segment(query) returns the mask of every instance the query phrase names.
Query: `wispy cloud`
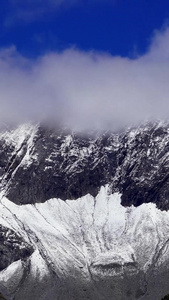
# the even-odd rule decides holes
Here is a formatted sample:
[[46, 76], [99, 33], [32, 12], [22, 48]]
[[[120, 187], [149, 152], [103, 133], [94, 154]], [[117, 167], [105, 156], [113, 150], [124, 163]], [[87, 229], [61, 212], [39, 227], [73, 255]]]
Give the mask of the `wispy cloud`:
[[11, 26], [17, 22], [19, 21], [26, 22], [31, 22], [44, 17], [44, 16], [49, 15], [55, 13], [60, 9], [62, 8], [66, 9], [71, 7], [72, 5], [79, 4], [84, 1], [80, 0], [68, 0], [70, 1], [64, 0], [14, 0], [6, 0], [7, 13], [6, 16], [4, 25], [7, 26]]
[[63, 0], [6, 0], [6, 5], [8, 13], [7, 13], [4, 25], [9, 26], [11, 26], [18, 21], [31, 22], [42, 18], [51, 14], [56, 14], [57, 11], [61, 9], [68, 9], [75, 5], [81, 5], [86, 7], [87, 4], [93, 3], [97, 4], [100, 2], [105, 2], [113, 4], [116, 3], [116, 0]]
[[24, 121], [30, 118], [37, 121], [43, 119], [56, 121], [61, 120], [68, 123], [72, 126], [79, 127], [90, 127], [99, 126], [104, 127], [108, 126], [112, 129], [139, 123], [139, 122], [150, 119], [169, 119], [169, 86], [168, 82], [169, 74], [169, 27], [164, 32], [156, 32], [149, 50], [145, 55], [133, 60], [128, 58], [114, 57], [105, 53], [100, 54], [92, 52], [85, 53], [74, 49], [68, 49], [61, 53], [50, 53], [34, 61], [29, 60], [20, 56], [14, 48], [4, 50], [0, 52], [0, 119], [5, 122]]

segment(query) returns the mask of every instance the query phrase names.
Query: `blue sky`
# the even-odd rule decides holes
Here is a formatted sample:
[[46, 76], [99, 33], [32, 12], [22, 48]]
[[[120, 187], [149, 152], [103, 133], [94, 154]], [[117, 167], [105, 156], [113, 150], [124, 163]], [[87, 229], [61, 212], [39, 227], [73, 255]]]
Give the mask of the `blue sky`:
[[118, 130], [125, 127], [132, 126], [151, 120], [169, 120], [169, 114], [169, 2], [164, 0], [47, 0], [1, 0], [0, 22], [0, 120], [5, 123], [12, 122], [23, 122], [31, 119], [37, 122], [46, 121], [56, 122], [60, 121], [65, 125], [78, 129], [96, 128]]
[[16, 46], [18, 52], [28, 57], [36, 57], [50, 51], [61, 51], [66, 48], [75, 47], [79, 49], [87, 51], [91, 50], [108, 52], [114, 55], [133, 57], [145, 53], [153, 35], [155, 30], [160, 29], [168, 23], [169, 17], [169, 2], [166, 0], [1, 0], [0, 21], [0, 47], [8, 47], [12, 45]]

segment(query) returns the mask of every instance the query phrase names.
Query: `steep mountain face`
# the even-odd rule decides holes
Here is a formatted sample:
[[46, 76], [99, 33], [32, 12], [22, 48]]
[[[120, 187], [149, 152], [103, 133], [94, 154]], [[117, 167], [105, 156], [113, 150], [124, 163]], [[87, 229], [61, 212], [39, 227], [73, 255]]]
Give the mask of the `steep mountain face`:
[[0, 196], [0, 291], [7, 299], [24, 300], [33, 299], [37, 300], [96, 299], [119, 299], [159, 299], [169, 292], [167, 277], [169, 276], [169, 176], [169, 124], [156, 123], [143, 126], [117, 134], [108, 132], [99, 134], [93, 133], [86, 135], [48, 127], [28, 124], [20, 126], [14, 130], [4, 130], [0, 136], [0, 179], [1, 183]]
[[64, 199], [76, 199], [89, 193], [95, 197], [99, 191], [100, 187], [106, 184], [111, 184], [112, 192], [118, 192], [122, 193], [122, 204], [128, 206], [132, 204], [137, 206], [143, 203], [150, 202], [156, 203], [157, 207], [163, 209], [169, 209], [169, 161], [168, 157], [169, 143], [169, 125], [154, 124], [136, 129], [120, 134], [112, 134], [108, 133], [87, 136], [38, 126], [24, 125], [12, 132], [4, 132], [0, 138], [0, 161], [1, 189], [10, 200], [18, 204], [29, 204], [39, 202], [43, 202], [54, 197]]
[[43, 202], [54, 197], [64, 199], [76, 199], [89, 193], [95, 197], [99, 191], [100, 187], [106, 184], [111, 184], [112, 192], [118, 192], [122, 193], [122, 204], [128, 206], [132, 204], [136, 206], [149, 202], [156, 203], [157, 207], [161, 209], [169, 209], [169, 161], [168, 157], [169, 143], [169, 126], [165, 125], [155, 124], [131, 130], [121, 134], [112, 134], [108, 133], [87, 136], [38, 126], [25, 125], [12, 132], [6, 132], [1, 135], [0, 142], [1, 146], [0, 151], [0, 161], [1, 189], [12, 202], [19, 204], [30, 204], [39, 202]]

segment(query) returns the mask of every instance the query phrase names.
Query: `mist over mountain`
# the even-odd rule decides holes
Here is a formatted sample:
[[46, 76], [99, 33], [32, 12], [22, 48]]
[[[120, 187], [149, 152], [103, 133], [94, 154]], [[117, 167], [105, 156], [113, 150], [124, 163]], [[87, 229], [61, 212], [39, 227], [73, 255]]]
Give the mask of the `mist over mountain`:
[[169, 298], [169, 100], [169, 1], [84, 0], [1, 0], [0, 21], [0, 299], [9, 300], [163, 300]]
[[161, 119], [163, 120], [168, 119], [168, 110], [169, 112], [168, 96], [169, 92], [168, 81], [169, 74], [168, 69], [169, 30], [167, 26], [164, 30], [155, 32], [146, 54], [140, 56], [136, 54], [134, 58], [116, 57], [106, 53], [98, 53], [94, 51], [84, 52], [75, 48], [71, 48], [60, 52], [52, 52], [35, 59], [29, 59], [21, 56], [14, 47], [0, 50], [0, 103], [1, 109], [0, 116], [1, 122], [10, 123], [23, 123], [31, 119], [35, 122], [59, 122], [66, 126], [79, 130], [96, 128], [103, 129], [117, 130], [131, 126], [136, 126], [145, 121]]
[[14, 47], [1, 50], [0, 55], [0, 235], [0, 291], [7, 300], [45, 300], [114, 299], [118, 300], [127, 299], [158, 300], [169, 293], [167, 280], [169, 273], [168, 263], [169, 195], [169, 164], [168, 151], [169, 147], [168, 100], [169, 91], [168, 82], [168, 46], [169, 28], [155, 33], [146, 54], [132, 58], [114, 57], [107, 53], [86, 52], [73, 48], [58, 52], [49, 53], [37, 59], [31, 60], [21, 56]]

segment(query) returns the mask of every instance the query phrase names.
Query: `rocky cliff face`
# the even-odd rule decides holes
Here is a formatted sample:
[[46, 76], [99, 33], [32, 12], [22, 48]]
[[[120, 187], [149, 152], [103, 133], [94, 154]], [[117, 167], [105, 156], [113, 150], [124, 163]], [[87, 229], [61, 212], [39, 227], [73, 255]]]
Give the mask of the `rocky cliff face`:
[[12, 132], [6, 132], [0, 136], [0, 161], [1, 189], [8, 198], [13, 202], [19, 204], [28, 204], [42, 202], [54, 197], [64, 199], [76, 199], [89, 193], [95, 197], [102, 185], [110, 184], [112, 189], [112, 193], [117, 192], [122, 193], [122, 204], [128, 206], [132, 204], [136, 206], [149, 202], [156, 203], [157, 207], [161, 209], [169, 209], [169, 161], [168, 157], [169, 143], [169, 126], [157, 123], [130, 130], [120, 134], [107, 133], [91, 135], [90, 136], [58, 130], [40, 126], [25, 125]]
[[0, 136], [0, 174], [1, 178], [0, 231], [0, 290], [7, 299], [23, 300], [88, 299], [107, 299], [143, 299], [147, 300], [158, 299], [169, 292], [167, 278], [169, 274], [168, 257], [169, 216], [168, 212], [169, 204], [169, 159], [168, 155], [169, 145], [169, 125], [156, 123], [129, 130], [118, 134], [108, 132], [99, 134], [91, 133], [87, 135], [36, 125], [23, 125], [14, 130], [4, 130]]

